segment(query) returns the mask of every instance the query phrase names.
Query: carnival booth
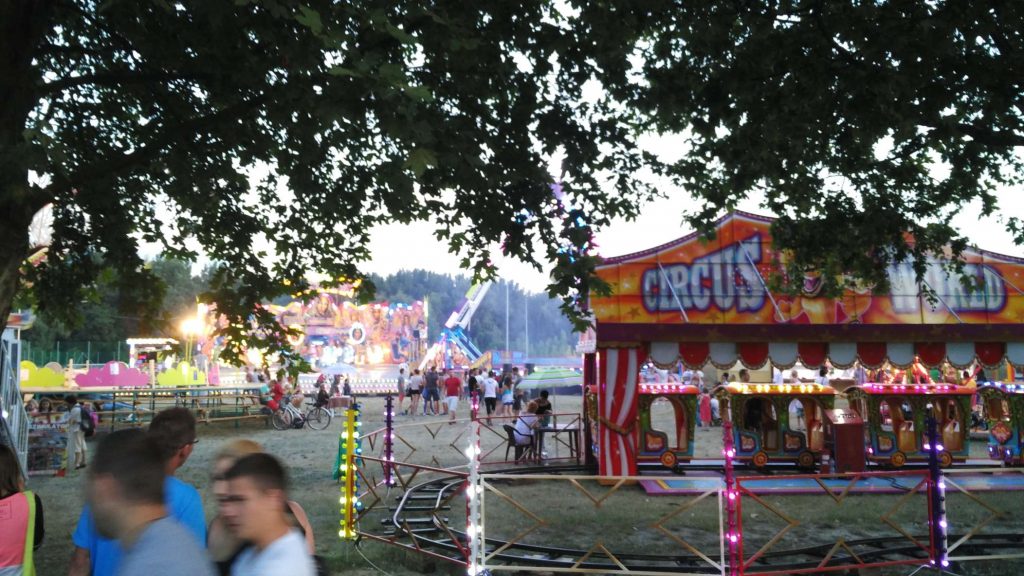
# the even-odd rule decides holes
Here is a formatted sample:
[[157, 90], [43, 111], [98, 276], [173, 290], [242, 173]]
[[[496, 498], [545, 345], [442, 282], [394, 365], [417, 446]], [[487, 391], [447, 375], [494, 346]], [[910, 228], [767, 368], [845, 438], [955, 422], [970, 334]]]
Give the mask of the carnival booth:
[[[945, 273], [940, 260], [934, 260], [919, 285], [910, 262], [896, 263], [889, 268], [890, 294], [874, 294], [870, 285], [848, 290], [836, 299], [821, 295], [822, 280], [814, 270], [805, 273], [802, 292], [794, 297], [768, 291], [768, 279], [787, 255], [774, 251], [769, 229], [773, 219], [735, 211], [716, 222], [716, 238], [707, 241], [694, 234], [642, 252], [602, 260], [596, 273], [612, 287], [610, 296], [591, 294], [589, 303], [596, 325], [595, 350], [585, 356], [585, 382], [588, 386], [588, 412], [593, 416], [591, 446], [602, 476], [636, 475], [638, 458], [652, 456], [657, 442], [640, 418], [641, 400], [652, 388], [641, 388], [641, 368], [648, 362], [663, 368], [680, 362], [694, 372], [709, 363], [725, 370], [739, 362], [751, 369], [770, 364], [784, 370], [799, 362], [808, 367], [851, 368], [856, 362], [870, 370], [887, 364], [908, 370], [919, 356], [921, 365], [930, 368], [946, 363], [960, 370], [975, 366], [1024, 365], [1024, 260], [980, 250], [965, 251], [965, 271], [978, 279], [980, 290], [965, 291], [958, 277]], [[778, 445], [802, 443], [797, 458], [818, 441], [808, 436], [785, 438], [790, 429], [776, 428]], [[955, 402], [954, 416], [963, 424], [966, 408]], [[722, 407], [722, 417], [730, 417], [730, 411]]]

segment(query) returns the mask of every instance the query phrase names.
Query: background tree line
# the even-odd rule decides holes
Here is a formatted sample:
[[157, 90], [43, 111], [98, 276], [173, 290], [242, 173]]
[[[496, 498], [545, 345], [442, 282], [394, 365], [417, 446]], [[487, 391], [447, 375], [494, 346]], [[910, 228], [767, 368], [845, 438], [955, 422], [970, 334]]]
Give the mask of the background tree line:
[[[103, 362], [128, 356], [123, 340], [133, 337], [170, 337], [180, 339], [179, 326], [182, 319], [194, 314], [196, 302], [210, 286], [211, 269], [207, 268], [193, 276], [190, 264], [175, 259], [158, 259], [148, 262], [151, 272], [165, 284], [165, 294], [153, 321], [134, 315], [123, 306], [122, 295], [113, 271], [102, 275], [78, 306], [76, 322], [64, 322], [45, 310], [39, 311], [35, 325], [21, 336], [27, 344], [25, 357], [39, 364], [58, 359], [62, 364], [72, 357], [77, 362]], [[469, 332], [474, 342], [482, 349], [505, 349], [505, 290], [509, 291], [509, 345], [513, 350], [528, 351], [534, 356], [558, 356], [571, 354], [575, 343], [570, 322], [560, 313], [558, 302], [542, 294], [529, 294], [513, 282], [497, 280], [484, 300], [473, 319]], [[429, 337], [435, 340], [449, 315], [460, 303], [470, 285], [468, 276], [442, 274], [418, 269], [375, 278], [378, 299], [405, 302], [426, 299], [429, 307]], [[26, 300], [19, 303], [27, 308], [33, 304]], [[527, 322], [530, 340], [527, 345]]]

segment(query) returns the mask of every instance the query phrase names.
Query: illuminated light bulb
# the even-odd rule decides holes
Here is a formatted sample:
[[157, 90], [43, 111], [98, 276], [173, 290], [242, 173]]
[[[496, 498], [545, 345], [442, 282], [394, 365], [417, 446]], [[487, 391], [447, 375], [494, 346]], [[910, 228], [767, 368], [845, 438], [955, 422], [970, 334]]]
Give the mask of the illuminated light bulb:
[[941, 560], [941, 564], [944, 568], [949, 566], [949, 560], [944, 558], [944, 559]]
[[931, 450], [931, 446], [930, 443], [925, 442], [923, 445], [924, 450]]
[[947, 522], [945, 519], [941, 519], [939, 522], [939, 526], [943, 529], [945, 530], [947, 527]]
[[730, 534], [729, 538], [732, 543], [737, 543], [738, 541], [738, 536], [735, 534]]
[[938, 452], [942, 452], [944, 450], [944, 446], [940, 444], [938, 444], [937, 446], [936, 444], [936, 449]]

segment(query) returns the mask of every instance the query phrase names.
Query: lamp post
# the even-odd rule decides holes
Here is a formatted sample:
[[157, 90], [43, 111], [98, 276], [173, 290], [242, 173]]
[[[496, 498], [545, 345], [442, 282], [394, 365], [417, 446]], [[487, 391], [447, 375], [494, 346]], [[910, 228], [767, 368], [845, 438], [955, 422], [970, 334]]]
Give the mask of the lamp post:
[[198, 317], [191, 317], [182, 321], [180, 328], [186, 339], [186, 348], [183, 360], [191, 365], [192, 349], [193, 337], [200, 334], [203, 328], [202, 320]]

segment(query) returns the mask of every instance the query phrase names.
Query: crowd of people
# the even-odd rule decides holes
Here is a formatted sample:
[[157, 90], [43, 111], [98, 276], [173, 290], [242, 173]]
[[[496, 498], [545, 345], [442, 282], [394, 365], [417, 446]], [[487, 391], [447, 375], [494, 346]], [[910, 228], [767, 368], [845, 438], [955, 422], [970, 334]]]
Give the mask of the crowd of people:
[[[314, 534], [303, 508], [288, 498], [288, 474], [283, 464], [251, 440], [237, 440], [224, 446], [215, 459], [210, 486], [217, 503], [217, 515], [207, 524], [199, 490], [175, 477], [178, 470], [187, 463], [198, 440], [195, 417], [186, 408], [169, 408], [158, 413], [145, 431], [137, 428], [118, 430], [106, 435], [95, 444], [92, 457], [86, 462], [83, 450], [81, 466], [86, 468], [86, 502], [72, 537], [74, 546], [68, 576], [186, 575], [278, 576], [282, 574], [309, 576], [323, 573], [323, 567], [314, 553]], [[25, 488], [14, 451], [0, 444], [0, 574], [34, 575], [33, 550], [38, 548], [44, 536], [42, 502]]]
[[[522, 411], [524, 394], [520, 386], [523, 378], [517, 366], [505, 373], [499, 374], [492, 370], [473, 369], [458, 371], [445, 368], [438, 370], [435, 365], [424, 371], [417, 368], [406, 379], [406, 367], [399, 367], [397, 412], [411, 417], [436, 415], [448, 417], [449, 421], [454, 422], [461, 400], [469, 399], [476, 393], [487, 416], [488, 425], [493, 417], [518, 417]], [[405, 404], [406, 397], [410, 402]]]

